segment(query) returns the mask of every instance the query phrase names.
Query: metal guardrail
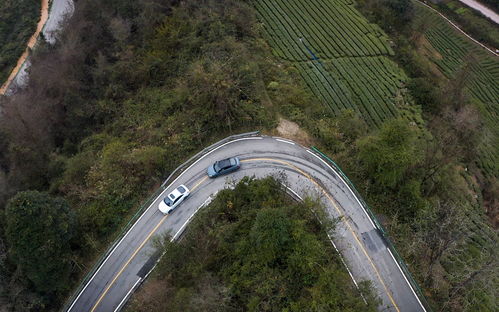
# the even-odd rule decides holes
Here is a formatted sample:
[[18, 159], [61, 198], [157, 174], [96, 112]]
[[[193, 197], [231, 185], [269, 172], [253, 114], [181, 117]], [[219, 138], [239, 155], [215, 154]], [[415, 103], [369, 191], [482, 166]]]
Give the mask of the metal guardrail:
[[407, 278], [413, 289], [415, 289], [419, 298], [427, 311], [431, 311], [431, 308], [424, 295], [422, 290], [416, 281], [413, 277], [404, 261], [396, 249], [394, 245], [391, 241], [388, 235], [386, 230], [376, 217], [365, 201], [362, 198], [359, 193], [356, 189], [354, 185], [346, 175], [341, 169], [333, 160], [323, 153], [316, 147], [312, 145], [312, 150], [320, 156], [331, 164], [336, 172], [341, 175], [343, 179], [347, 182], [357, 198], [363, 207], [382, 235], [383, 238], [387, 244], [389, 249], [392, 253], [398, 263], [404, 274]]
[[174, 170], [164, 181], [161, 186], [163, 187], [171, 178], [180, 174], [197, 159], [208, 153], [215, 148], [230, 141], [240, 138], [255, 136], [259, 135], [259, 131], [255, 131], [253, 132], [249, 132], [236, 135], [232, 135], [221, 140], [205, 148], [190, 158], [185, 162]]
[[94, 275], [114, 248], [123, 238], [127, 232], [144, 212], [166, 188], [167, 183], [178, 177], [181, 173], [198, 159], [219, 146], [231, 141], [241, 138], [248, 137], [257, 136], [260, 131], [254, 131], [230, 136], [215, 143], [205, 148], [190, 158], [178, 167], [166, 178], [158, 189], [150, 196], [145, 201], [122, 229], [118, 236], [107, 250], [93, 266], [91, 270], [87, 273], [77, 288], [71, 296], [66, 302], [61, 310], [63, 311], [67, 311], [76, 298], [82, 291], [85, 286]]

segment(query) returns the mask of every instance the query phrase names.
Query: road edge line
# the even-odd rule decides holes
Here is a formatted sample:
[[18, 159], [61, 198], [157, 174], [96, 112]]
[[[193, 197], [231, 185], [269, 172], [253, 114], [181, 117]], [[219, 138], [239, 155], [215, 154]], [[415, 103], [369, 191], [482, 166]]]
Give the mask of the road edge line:
[[199, 157], [196, 161], [180, 173], [169, 185], [164, 188], [158, 196], [156, 196], [149, 206], [145, 209], [137, 220], [118, 242], [114, 241], [115, 246], [111, 245], [112, 250], [107, 255], [105, 259], [98, 267], [89, 280], [85, 284], [82, 290], [79, 291], [77, 296], [71, 303], [70, 307], [66, 309], [62, 308], [63, 311], [70, 312], [82, 294], [95, 277], [96, 275], [104, 265], [112, 254], [140, 220], [149, 211], [156, 199], [163, 195], [165, 191], [169, 188], [189, 169], [211, 153], [231, 143], [251, 139], [263, 139], [263, 137], [259, 136], [259, 131], [255, 131], [227, 137], [209, 146], [193, 156], [182, 164], [178, 166], [162, 184], [160, 188], [173, 176], [173, 173], [179, 170], [187, 163], [198, 157]]
[[[389, 252], [392, 258], [395, 262], [399, 270], [402, 274], [405, 280], [409, 286], [412, 292], [415, 296], [418, 302], [424, 311], [427, 312], [427, 310], [420, 300], [419, 295], [415, 291], [412, 284], [409, 281], [405, 273], [401, 268], [399, 264], [395, 259], [390, 249], [390, 245], [395, 248], [386, 235], [384, 229], [380, 228], [379, 226], [374, 227], [379, 230], [382, 234], [382, 238], [383, 238], [388, 242], [388, 246], [386, 248]], [[334, 169], [323, 159], [314, 153], [307, 149], [308, 152], [313, 155], [319, 159], [331, 169], [335, 174], [339, 176], [341, 180], [345, 183], [365, 212], [367, 213], [364, 205], [360, 203], [360, 201], [357, 196], [350, 187], [348, 183], [343, 179], [343, 172], [339, 173]], [[322, 156], [323, 154], [327, 159], [327, 156], [325, 155], [316, 148], [312, 147], [313, 150], [317, 152]], [[416, 283], [416, 282], [411, 275], [411, 279]], [[370, 216], [369, 217], [370, 220], [373, 221]], [[425, 301], [429, 308], [429, 304]], [[377, 225], [377, 221], [376, 224]]]

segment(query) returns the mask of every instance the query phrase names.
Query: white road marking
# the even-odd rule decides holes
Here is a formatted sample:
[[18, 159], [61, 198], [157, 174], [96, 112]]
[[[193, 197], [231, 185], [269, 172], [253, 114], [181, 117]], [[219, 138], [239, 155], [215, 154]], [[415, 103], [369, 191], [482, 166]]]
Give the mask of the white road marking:
[[[377, 228], [373, 222], [363, 206], [358, 199], [349, 186], [342, 177], [341, 174], [337, 173], [330, 165], [321, 158], [314, 153], [309, 150], [306, 151], [311, 154], [315, 157], [317, 158], [327, 166], [340, 177], [340, 178], [350, 191], [358, 203], [362, 208], [364, 212], [367, 216], [374, 228]], [[422, 309], [426, 312], [426, 310], [420, 300], [418, 296], [415, 292], [412, 286], [409, 282], [403, 271], [401, 269], [398, 263], [391, 252], [389, 248], [387, 248], [387, 249], [402, 275], [409, 286], [412, 292], [413, 293]]]
[[405, 280], [409, 286], [412, 292], [417, 299], [418, 303], [419, 303], [423, 310], [424, 311], [426, 312], [426, 310], [422, 304], [419, 298], [412, 287], [412, 286], [409, 282], [405, 275], [389, 248], [387, 248], [388, 251], [390, 255], [394, 261], [396, 263], [397, 267], [403, 276]]
[[295, 143], [293, 142], [281, 139], [274, 139], [277, 141], [293, 145], [295, 145]]
[[115, 312], [119, 311], [122, 306], [126, 301], [131, 292], [134, 291], [134, 290], [137, 285], [137, 284], [143, 279], [139, 277], [139, 278], [132, 287], [127, 293], [125, 296], [114, 311]]
[[78, 300], [82, 294], [108, 260], [113, 253], [120, 245], [127, 236], [140, 221], [147, 213], [154, 204], [157, 198], [160, 198], [180, 177], [201, 160], [209, 155], [215, 151], [229, 144], [234, 143], [240, 141], [248, 140], [263, 139], [262, 137], [250, 137], [246, 138], [242, 138], [227, 142], [219, 146], [201, 157], [192, 164], [185, 170], [171, 183], [163, 190], [153, 202], [142, 214], [139, 218], [132, 226], [118, 243], [112, 250], [96, 271], [92, 276], [85, 286], [80, 292], [67, 311], [67, 312], [71, 311], [71, 310]]
[[[367, 216], [374, 228], [377, 228], [373, 222], [363, 206], [358, 199], [349, 186], [342, 177], [341, 174], [337, 173], [330, 165], [321, 158], [314, 153], [309, 150], [306, 151], [311, 154], [329, 167], [332, 171], [336, 173], [347, 187], [350, 191], [358, 203], [362, 208], [364, 212]], [[387, 248], [390, 254], [397, 266], [402, 275], [409, 286], [412, 292], [416, 298], [419, 304], [425, 312], [426, 312], [426, 310], [422, 304], [419, 298], [412, 287], [404, 273], [401, 269], [398, 263], [395, 259], [389, 248]]]
[[299, 195], [292, 189], [284, 184], [283, 185], [291, 192], [298, 198], [299, 198], [299, 200], [303, 201], [303, 198]]
[[347, 187], [353, 196], [364, 212], [370, 222], [375, 229], [379, 229], [378, 228], [374, 223], [362, 204], [360, 202], [357, 197], [348, 184], [343, 178], [340, 173], [339, 173], [330, 166], [330, 165], [317, 155], [309, 150], [306, 151], [318, 159], [331, 169], [341, 180]]
[[[184, 228], [198, 211], [198, 210], [207, 205], [211, 202], [214, 197], [218, 192], [218, 191], [208, 197], [194, 212], [175, 234], [171, 240], [172, 241], [174, 241], [177, 237], [183, 230]], [[133, 290], [138, 283], [143, 279], [141, 278], [140, 278], [125, 296], [120, 303], [114, 312], [118, 311], [120, 307], [126, 300], [129, 295]], [[164, 254], [163, 252], [162, 254], [156, 261], [154, 265], [144, 277], [143, 280], [145, 280], [155, 268], [163, 256]]]
[[185, 227], [190, 221], [194, 215], [198, 212], [198, 210], [207, 205], [211, 202], [218, 192], [218, 191], [211, 195], [194, 211], [194, 212], [184, 223], [181, 227], [176, 233], [171, 240], [172, 241], [176, 240], [179, 233], [181, 233]]
[[242, 138], [231, 141], [224, 144], [225, 145], [229, 143], [236, 142], [236, 141], [251, 140], [260, 140], [264, 138], [262, 137], [258, 136], [260, 137], [254, 137]]
[[361, 296], [366, 305], [368, 304], [364, 296], [360, 290], [358, 285], [353, 275], [349, 269], [341, 254], [339, 250], [333, 241], [329, 233], [326, 233], [330, 241], [337, 252], [339, 256], [341, 261], [347, 270], [347, 271], [356, 287], [358, 289], [359, 293]]
[[[116, 249], [139, 222], [141, 219], [149, 210], [153, 206], [155, 201], [159, 198], [179, 179], [195, 165], [200, 161], [215, 151], [229, 144], [246, 140], [255, 140], [264, 139], [261, 137], [251, 137], [247, 138], [242, 138], [227, 142], [210, 151], [198, 159], [185, 170], [171, 183], [167, 186], [153, 202], [142, 214], [113, 249], [99, 267], [73, 302], [69, 309], [67, 311], [69, 312], [78, 300], [81, 295], [92, 281], [100, 270], [104, 265], [112, 254]], [[359, 200], [350, 187], [342, 177], [341, 174], [337, 173], [328, 163], [314, 153], [307, 149], [307, 152], [311, 154], [318, 159], [339, 176], [342, 181], [347, 187], [358, 203], [362, 208], [374, 228], [377, 228]], [[390, 250], [387, 248], [390, 254], [416, 298], [417, 298], [418, 302], [425, 312], [426, 311], [408, 280], [398, 264]], [[174, 237], [175, 239], [198, 210], [207, 204], [205, 203], [211, 199], [211, 195], [203, 204], [196, 209], [196, 210], [188, 219], [177, 232]], [[127, 297], [141, 279], [139, 279], [123, 299], [120, 305], [124, 302]], [[346, 264], [345, 266], [356, 286], [357, 284]], [[339, 252], [331, 238], [327, 234], [335, 249]], [[295, 144], [284, 140], [276, 139], [277, 140], [294, 145]], [[291, 191], [301, 199], [301, 197], [294, 191], [286, 186]], [[157, 261], [155, 265], [146, 276], [147, 277], [157, 264]], [[346, 263], [344, 261], [340, 253], [340, 257], [343, 263]], [[364, 301], [366, 299], [361, 295]]]
[[[341, 261], [347, 270], [347, 271], [351, 278], [354, 284], [359, 291], [359, 293], [361, 296], [367, 306], [367, 302], [365, 298], [360, 290], [356, 281], [354, 277], [349, 269], [340, 252], [335, 244], [332, 239], [332, 238], [329, 233], [326, 232], [327, 235], [330, 241], [337, 252], [339, 256]], [[298, 198], [303, 202], [303, 198], [295, 191], [286, 185], [284, 183], [283, 185]]]

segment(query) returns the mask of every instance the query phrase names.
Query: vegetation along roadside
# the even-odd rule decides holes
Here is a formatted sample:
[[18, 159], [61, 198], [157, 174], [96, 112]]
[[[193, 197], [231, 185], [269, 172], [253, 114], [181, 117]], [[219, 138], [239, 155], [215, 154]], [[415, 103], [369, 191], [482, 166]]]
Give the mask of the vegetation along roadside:
[[[373, 296], [369, 283], [363, 282], [360, 286], [363, 298], [358, 292], [325, 233], [333, 230], [334, 223], [326, 216], [319, 203], [309, 199], [302, 203], [297, 203], [290, 199], [280, 181], [270, 177], [262, 180], [244, 179], [236, 185], [234, 189], [221, 191], [211, 203], [197, 214], [179, 243], [171, 243], [169, 237], [164, 237], [160, 249], [165, 252], [151, 278], [133, 298], [127, 311], [302, 311], [306, 310], [349, 311], [377, 311], [378, 300]], [[362, 300], [367, 299], [368, 305]]]
[[475, 10], [456, 0], [445, 0], [431, 5], [436, 9], [454, 22], [459, 25], [459, 27], [475, 39], [489, 47], [493, 48], [494, 51], [499, 48], [499, 28], [495, 22], [482, 15], [479, 11]]
[[[56, 311], [143, 199], [156, 188], [169, 171], [204, 146], [228, 134], [258, 129], [273, 134], [282, 117], [305, 133], [308, 142], [318, 145], [338, 162], [382, 220], [436, 311], [494, 311], [497, 289], [497, 210], [498, 186], [493, 140], [498, 123], [488, 101], [498, 96], [483, 68], [494, 73], [495, 61], [476, 54], [481, 60], [466, 67], [457, 64], [475, 51], [456, 35], [438, 35], [437, 29], [423, 28], [414, 2], [402, 0], [312, 1], [305, 6], [302, 1], [182, 0], [119, 0], [111, 1], [83, 0], [76, 2], [75, 12], [56, 46], [42, 46], [34, 52], [29, 87], [14, 96], [0, 98], [3, 114], [0, 121], [0, 206], [2, 212], [0, 238], [0, 303], [11, 311]], [[197, 298], [196, 289], [211, 276], [203, 274], [185, 281], [192, 284], [171, 291], [175, 298]], [[27, 246], [52, 250], [48, 239], [58, 242], [60, 256], [56, 259], [26, 252]], [[15, 224], [18, 231], [31, 228], [47, 240], [32, 241], [10, 235]], [[13, 211], [38, 211], [48, 205], [55, 208], [39, 218], [22, 218]], [[447, 45], [440, 36], [465, 50], [453, 58], [454, 49], [430, 47]], [[57, 227], [30, 226], [42, 219], [56, 221]], [[49, 229], [70, 226], [73, 230], [57, 236]], [[214, 298], [223, 294], [224, 280], [217, 280]], [[168, 245], [164, 247], [181, 252], [182, 246]], [[54, 266], [39, 270], [42, 260]], [[246, 306], [251, 307], [251, 298], [240, 298]], [[330, 300], [319, 291], [317, 300]], [[45, 279], [50, 288], [38, 283]], [[58, 275], [46, 274], [55, 269]]]

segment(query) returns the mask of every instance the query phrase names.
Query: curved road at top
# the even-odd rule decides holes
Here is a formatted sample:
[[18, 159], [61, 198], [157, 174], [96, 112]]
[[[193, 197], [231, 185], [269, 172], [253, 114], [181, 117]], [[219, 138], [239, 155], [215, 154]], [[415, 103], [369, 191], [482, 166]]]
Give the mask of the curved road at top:
[[[267, 136], [251, 136], [231, 140], [217, 146], [198, 158], [171, 183], [162, 192], [145, 211], [125, 235], [112, 249], [104, 261], [70, 304], [66, 311], [119, 311], [131, 294], [152, 270], [158, 256], [155, 252], [152, 241], [154, 236], [170, 233], [174, 239], [178, 237], [196, 212], [207, 204], [220, 190], [229, 186], [228, 182], [241, 180], [244, 176], [254, 176], [258, 178], [273, 175], [283, 177], [287, 188], [295, 197], [318, 196], [331, 216], [342, 218], [331, 241], [342, 257], [355, 284], [366, 279], [372, 281], [375, 291], [383, 301], [380, 311], [426, 311], [383, 239], [373, 222], [345, 181], [318, 155], [312, 151], [290, 140]], [[184, 184], [191, 189], [191, 196], [170, 215], [164, 216], [157, 208], [159, 202], [179, 184]], [[206, 176], [206, 168], [215, 161], [237, 155], [241, 160], [241, 169], [228, 176], [210, 179]]]

